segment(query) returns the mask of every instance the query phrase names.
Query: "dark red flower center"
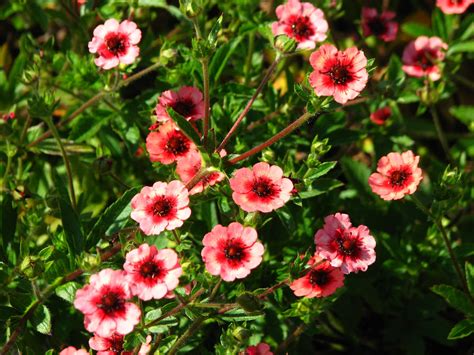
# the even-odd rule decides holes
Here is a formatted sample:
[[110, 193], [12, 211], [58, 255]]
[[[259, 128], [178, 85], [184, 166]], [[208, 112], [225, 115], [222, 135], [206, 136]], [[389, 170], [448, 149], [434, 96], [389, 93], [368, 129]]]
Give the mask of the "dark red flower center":
[[277, 189], [270, 179], [263, 177], [259, 177], [261, 178], [257, 178], [252, 187], [252, 191], [258, 196], [262, 198], [270, 197], [275, 195], [277, 193]]
[[342, 85], [347, 83], [347, 82], [352, 80], [352, 76], [347, 67], [338, 62], [338, 63], [334, 65], [327, 71], [322, 73], [327, 75], [330, 77], [334, 84], [338, 85]]
[[108, 314], [123, 310], [125, 306], [125, 301], [122, 296], [115, 292], [111, 291], [104, 293], [101, 298], [98, 307], [102, 309], [106, 314]]
[[167, 150], [175, 155], [182, 155], [188, 152], [190, 147], [190, 142], [188, 138], [184, 136], [181, 132], [177, 131], [175, 133], [170, 136], [168, 141], [166, 145]]
[[292, 19], [291, 24], [291, 31], [293, 35], [296, 39], [300, 41], [306, 39], [307, 39], [313, 35], [314, 33], [309, 17], [305, 16], [300, 16], [302, 17], [297, 17]]
[[324, 270], [312, 270], [311, 272], [310, 270], [309, 280], [312, 285], [322, 286], [328, 283], [330, 278], [328, 272]]
[[191, 116], [194, 111], [194, 103], [190, 100], [181, 99], [172, 105], [173, 110], [180, 114], [181, 116], [186, 117]]
[[226, 258], [232, 260], [241, 260], [241, 259], [243, 256], [244, 250], [241, 246], [233, 244], [231, 244], [226, 247], [224, 251]]
[[121, 354], [123, 350], [123, 336], [117, 335], [115, 334], [109, 339], [110, 343], [110, 347], [106, 350], [116, 353]]
[[142, 264], [139, 271], [141, 276], [152, 279], [160, 276], [162, 272], [162, 270], [158, 264], [157, 266], [157, 263], [153, 261], [147, 261]]
[[437, 58], [437, 51], [431, 50], [422, 50], [417, 53], [417, 56], [416, 61], [424, 70], [428, 69], [432, 67], [436, 64]]
[[397, 170], [393, 172], [392, 172], [390, 176], [390, 182], [393, 187], [399, 187], [403, 186], [408, 178], [411, 174], [408, 171], [404, 170]]
[[387, 29], [386, 23], [382, 20], [380, 16], [376, 16], [368, 20], [368, 26], [373, 34], [377, 36], [378, 36], [382, 35], [386, 33]]
[[121, 33], [110, 33], [106, 35], [105, 40], [105, 44], [109, 52], [116, 56], [124, 55], [129, 45], [128, 37], [125, 34]]
[[161, 196], [161, 197], [157, 199], [153, 205], [152, 210], [153, 214], [156, 216], [165, 217], [169, 215], [172, 210], [174, 206], [174, 204], [172, 200], [164, 196]]
[[350, 239], [343, 237], [339, 237], [336, 241], [338, 245], [339, 248], [338, 248], [340, 252], [346, 255], [352, 255], [357, 249], [357, 244], [356, 240]]

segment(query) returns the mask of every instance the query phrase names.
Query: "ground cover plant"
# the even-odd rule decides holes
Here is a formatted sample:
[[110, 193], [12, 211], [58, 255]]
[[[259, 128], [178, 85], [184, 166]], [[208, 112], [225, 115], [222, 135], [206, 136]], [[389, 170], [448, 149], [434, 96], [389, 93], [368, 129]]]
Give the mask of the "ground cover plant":
[[285, 354], [472, 354], [474, 325], [473, 206], [474, 109], [473, 92], [474, 13], [471, 0], [381, 1], [318, 0], [314, 1], [116, 0], [13, 0], [0, 4], [0, 174], [1, 178], [0, 257], [0, 354]]

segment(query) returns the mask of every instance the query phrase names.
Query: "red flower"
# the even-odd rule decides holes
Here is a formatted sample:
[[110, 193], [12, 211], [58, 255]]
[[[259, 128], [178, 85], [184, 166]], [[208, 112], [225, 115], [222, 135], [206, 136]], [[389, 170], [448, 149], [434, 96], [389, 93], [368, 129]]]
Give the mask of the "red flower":
[[275, 36], [284, 34], [297, 41], [299, 49], [311, 49], [315, 48], [316, 42], [322, 42], [327, 38], [328, 24], [322, 11], [310, 3], [306, 2], [300, 3], [300, 0], [289, 0], [285, 5], [279, 5], [276, 9], [276, 14], [279, 21], [272, 23], [272, 31]]
[[374, 123], [378, 125], [383, 125], [390, 118], [392, 113], [390, 107], [386, 106], [386, 107], [381, 108], [370, 114], [370, 120]]
[[273, 355], [273, 351], [272, 353], [270, 347], [268, 344], [261, 342], [263, 343], [260, 343], [255, 346], [250, 346], [245, 350], [244, 355]]
[[281, 207], [290, 199], [293, 188], [293, 184], [290, 179], [283, 177], [283, 171], [277, 166], [261, 162], [254, 165], [252, 169], [246, 168], [242, 168], [236, 171], [234, 177], [230, 179], [230, 185], [233, 192], [232, 197], [235, 203], [241, 207], [245, 212], [253, 212], [258, 211], [266, 213], [270, 212]]
[[[97, 355], [131, 355], [135, 352], [131, 351], [124, 351], [123, 347], [124, 343], [124, 336], [117, 334], [113, 334], [112, 336], [105, 338], [106, 337], [101, 337], [96, 334], [91, 338], [89, 340], [89, 344], [90, 348], [97, 351]], [[151, 336], [147, 336], [146, 342], [142, 344], [139, 350], [138, 355], [146, 355], [150, 350], [150, 346]], [[89, 354], [89, 352], [86, 353]]]
[[474, 0], [437, 0], [436, 5], [441, 9], [443, 13], [448, 14], [460, 14], [465, 12], [470, 5], [474, 3]]
[[261, 263], [264, 250], [263, 245], [257, 241], [257, 233], [255, 229], [250, 227], [245, 227], [237, 222], [233, 222], [227, 228], [221, 225], [217, 225], [208, 233], [204, 236], [203, 241], [204, 247], [201, 254], [206, 266], [206, 270], [213, 275], [220, 275], [224, 281], [232, 281], [244, 278], [250, 274], [251, 270], [255, 268]]
[[346, 274], [353, 272], [366, 271], [369, 265], [375, 262], [376, 256], [374, 249], [376, 245], [375, 239], [371, 236], [368, 228], [363, 225], [357, 227], [353, 227], [347, 214], [336, 213], [335, 215], [330, 215], [325, 218], [325, 223], [322, 229], [318, 230], [315, 235], [316, 253], [330, 262], [331, 266], [336, 267], [340, 267], [342, 272]]
[[165, 122], [170, 120], [167, 110], [170, 106], [175, 111], [188, 120], [197, 120], [203, 118], [204, 116], [205, 107], [203, 99], [203, 95], [200, 90], [194, 87], [186, 86], [179, 89], [177, 92], [170, 90], [163, 92], [159, 98], [155, 111], [158, 122]]
[[90, 283], [77, 291], [74, 303], [74, 306], [85, 315], [84, 322], [85, 328], [90, 332], [94, 332], [103, 337], [109, 337], [116, 333], [123, 335], [130, 333], [136, 324], [140, 321], [141, 313], [140, 308], [133, 303], [127, 302], [132, 296], [125, 272], [121, 270], [104, 269], [97, 274], [90, 276]]
[[393, 152], [383, 157], [378, 161], [377, 172], [372, 174], [369, 178], [369, 184], [373, 192], [377, 194], [384, 200], [397, 200], [402, 198], [408, 194], [413, 194], [416, 190], [422, 178], [422, 170], [418, 168], [419, 156], [415, 156], [412, 151], [408, 151], [401, 154]]
[[76, 349], [75, 347], [71, 346], [69, 346], [61, 351], [59, 354], [60, 355], [89, 355], [89, 352], [84, 349]]
[[185, 220], [189, 218], [192, 210], [188, 207], [189, 203], [188, 191], [182, 182], [175, 180], [169, 183], [157, 182], [151, 187], [146, 186], [142, 188], [141, 192], [134, 196], [131, 202], [132, 209], [131, 218], [138, 222], [142, 231], [148, 235], [157, 235], [165, 230], [172, 230], [182, 226]]
[[342, 104], [357, 97], [365, 87], [368, 79], [368, 74], [366, 70], [367, 60], [363, 52], [354, 47], [339, 52], [333, 45], [326, 44], [321, 46], [318, 50], [312, 53], [310, 57], [310, 63], [314, 70], [309, 77], [309, 81], [318, 96], [333, 96], [335, 101]]
[[172, 120], [158, 126], [157, 131], [153, 131], [148, 134], [146, 141], [146, 147], [150, 155], [150, 160], [153, 162], [160, 162], [163, 164], [170, 164], [178, 159], [187, 155], [191, 150], [195, 150], [196, 148], [193, 142], [178, 128]]
[[130, 283], [132, 294], [145, 301], [152, 299], [160, 299], [166, 296], [168, 292], [173, 290], [179, 285], [179, 278], [182, 273], [182, 269], [179, 263], [177, 254], [171, 249], [162, 249], [158, 250], [154, 245], [142, 244], [137, 248], [127, 253], [124, 269], [127, 273], [127, 277]]
[[384, 11], [379, 15], [376, 8], [371, 8], [363, 7], [362, 12], [362, 28], [364, 36], [374, 35], [385, 42], [389, 42], [395, 40], [398, 30], [398, 24], [396, 21], [392, 21], [396, 15], [393, 11]]
[[411, 42], [405, 47], [402, 58], [403, 64], [404, 64], [402, 68], [409, 76], [420, 77], [428, 76], [433, 81], [438, 80], [441, 76], [439, 64], [444, 58], [446, 54], [442, 51], [448, 48], [447, 44], [442, 41], [440, 37], [431, 37], [421, 36]]
[[[176, 171], [180, 178], [183, 183], [187, 183], [201, 170], [202, 164], [202, 158], [198, 150], [191, 150], [186, 156], [182, 158], [177, 161]], [[209, 186], [212, 186], [223, 180], [226, 176], [222, 173], [217, 171], [211, 173], [198, 182], [189, 192], [190, 196], [201, 192]]]
[[307, 298], [322, 297], [326, 297], [334, 293], [339, 288], [343, 286], [344, 282], [344, 275], [339, 268], [331, 266], [330, 262], [316, 255], [315, 255], [309, 260], [308, 265], [314, 265], [306, 275], [293, 281], [290, 286], [296, 296], [303, 296]]
[[121, 64], [130, 64], [134, 62], [139, 53], [139, 48], [137, 45], [141, 39], [141, 32], [137, 27], [136, 23], [131, 21], [125, 20], [120, 23], [114, 19], [109, 19], [102, 25], [97, 26], [94, 31], [94, 38], [88, 43], [89, 53], [96, 53], [99, 55], [95, 60], [96, 65], [104, 69], [110, 69]]

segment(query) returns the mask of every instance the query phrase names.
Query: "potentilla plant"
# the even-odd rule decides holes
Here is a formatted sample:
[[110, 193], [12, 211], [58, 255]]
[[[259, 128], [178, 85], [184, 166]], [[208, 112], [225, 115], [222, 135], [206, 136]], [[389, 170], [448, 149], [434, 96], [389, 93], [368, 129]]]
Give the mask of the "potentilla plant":
[[467, 92], [474, 87], [467, 63], [472, 59], [472, 15], [466, 13], [472, 1], [438, 1], [428, 10], [420, 10], [415, 1], [402, 5], [388, 1], [369, 6], [364, 2], [286, 0], [282, 2], [181, 0], [179, 6], [162, 2], [25, 2], [13, 0], [0, 8], [8, 30], [0, 59], [1, 198], [0, 281], [1, 354], [150, 354], [203, 353], [231, 354], [372, 353], [378, 352], [423, 353], [425, 348], [437, 353], [460, 353], [470, 348], [466, 338], [474, 332], [474, 269], [469, 259], [474, 254], [468, 237], [473, 218], [472, 121], [474, 107]]

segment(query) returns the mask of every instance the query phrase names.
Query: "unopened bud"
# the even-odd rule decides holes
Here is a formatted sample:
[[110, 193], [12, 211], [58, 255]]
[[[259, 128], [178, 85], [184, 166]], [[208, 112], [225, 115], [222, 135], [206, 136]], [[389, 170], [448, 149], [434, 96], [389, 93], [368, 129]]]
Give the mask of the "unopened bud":
[[20, 265], [20, 269], [21, 273], [25, 275], [27, 278], [31, 279], [35, 278], [44, 272], [45, 268], [43, 263], [39, 258], [38, 256], [28, 256], [23, 259], [23, 260]]
[[274, 38], [274, 47], [280, 52], [284, 54], [289, 54], [293, 53], [296, 49], [298, 44], [295, 40], [285, 35], [279, 35]]
[[261, 309], [261, 303], [259, 299], [254, 295], [252, 293], [246, 292], [242, 294], [237, 298], [237, 303], [247, 312], [253, 312], [257, 311]]

